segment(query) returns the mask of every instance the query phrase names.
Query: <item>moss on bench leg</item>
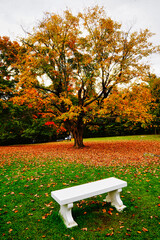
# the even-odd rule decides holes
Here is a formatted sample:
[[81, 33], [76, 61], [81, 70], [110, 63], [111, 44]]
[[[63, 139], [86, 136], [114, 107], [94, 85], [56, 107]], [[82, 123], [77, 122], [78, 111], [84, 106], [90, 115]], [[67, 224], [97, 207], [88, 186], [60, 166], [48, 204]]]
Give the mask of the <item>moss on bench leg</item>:
[[72, 216], [72, 213], [73, 203], [71, 203], [69, 204], [62, 205], [61, 204], [59, 213], [64, 222], [64, 224], [65, 224], [67, 228], [71, 228], [75, 226], [79, 226], [78, 225], [74, 220]]
[[104, 201], [111, 202], [111, 205], [115, 207], [119, 213], [120, 212], [123, 211], [124, 207], [125, 209], [126, 207], [123, 203], [120, 197], [120, 193], [122, 190], [123, 189], [119, 189], [114, 191], [109, 192]]

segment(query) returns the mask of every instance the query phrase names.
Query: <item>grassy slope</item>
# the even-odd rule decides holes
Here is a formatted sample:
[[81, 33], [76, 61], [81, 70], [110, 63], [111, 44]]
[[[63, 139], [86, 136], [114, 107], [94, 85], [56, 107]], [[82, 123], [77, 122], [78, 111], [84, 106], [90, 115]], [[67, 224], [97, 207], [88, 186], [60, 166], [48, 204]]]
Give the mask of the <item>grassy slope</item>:
[[123, 136], [109, 137], [93, 138], [87, 138], [83, 140], [85, 141], [118, 141], [133, 140], [147, 140], [160, 141], [160, 135], [134, 135], [130, 136]]

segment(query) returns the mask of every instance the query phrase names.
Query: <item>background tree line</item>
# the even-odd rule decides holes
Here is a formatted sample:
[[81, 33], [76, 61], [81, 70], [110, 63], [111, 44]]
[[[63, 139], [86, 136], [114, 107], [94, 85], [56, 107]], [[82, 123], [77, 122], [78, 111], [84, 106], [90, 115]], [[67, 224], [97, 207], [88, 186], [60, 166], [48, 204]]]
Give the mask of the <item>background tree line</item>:
[[[12, 41], [7, 37], [0, 37], [0, 144], [6, 144], [28, 142], [40, 142], [53, 140], [64, 137], [71, 132], [74, 138], [74, 143], [75, 147], [83, 147], [83, 137], [94, 136], [106, 136], [147, 133], [159, 133], [160, 115], [160, 78], [150, 73], [150, 66], [143, 60], [151, 54], [159, 52], [159, 46], [154, 46], [149, 40], [153, 34], [147, 29], [137, 32], [127, 31], [123, 31], [120, 24], [107, 17], [103, 8], [95, 7], [75, 16], [69, 11], [65, 11], [63, 16], [47, 13], [44, 18], [34, 29], [32, 33], [28, 33], [28, 37], [18, 42]], [[46, 80], [50, 82], [47, 86], [45, 83]]]

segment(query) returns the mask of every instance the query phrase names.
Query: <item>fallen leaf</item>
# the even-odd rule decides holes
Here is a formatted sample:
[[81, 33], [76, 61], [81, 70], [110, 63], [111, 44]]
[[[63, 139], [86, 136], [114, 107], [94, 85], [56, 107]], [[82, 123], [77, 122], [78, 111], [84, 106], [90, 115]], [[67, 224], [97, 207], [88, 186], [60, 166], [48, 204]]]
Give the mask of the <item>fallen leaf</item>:
[[124, 226], [120, 226], [120, 230], [122, 228], [124, 228]]
[[111, 233], [107, 233], [106, 236], [109, 237], [107, 236], [112, 236], [114, 234], [113, 231]]
[[108, 214], [112, 215], [112, 213], [109, 209]]
[[85, 231], [89, 230], [87, 228], [82, 228], [81, 230]]
[[106, 236], [109, 237], [110, 235], [110, 233], [107, 233]]
[[51, 203], [45, 204], [45, 206], [50, 207], [53, 202], [49, 202]]
[[115, 210], [113, 208], [109, 208], [110, 212], [111, 211]]
[[37, 194], [33, 195], [38, 198], [40, 196]]
[[131, 234], [127, 233], [126, 232], [126, 236], [131, 236]]
[[127, 228], [128, 229], [126, 230], [131, 232], [131, 229]]
[[148, 229], [147, 229], [143, 227], [143, 229], [141, 229], [145, 232], [148, 232]]

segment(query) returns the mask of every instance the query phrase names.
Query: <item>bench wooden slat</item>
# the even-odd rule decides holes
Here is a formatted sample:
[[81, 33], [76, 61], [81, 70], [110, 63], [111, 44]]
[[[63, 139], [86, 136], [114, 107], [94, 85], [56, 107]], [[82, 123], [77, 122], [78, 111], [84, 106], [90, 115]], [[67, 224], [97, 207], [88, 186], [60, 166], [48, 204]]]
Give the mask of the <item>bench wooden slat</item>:
[[68, 204], [74, 202], [91, 197], [98, 195], [118, 189], [122, 188], [127, 186], [127, 182], [116, 178], [115, 177], [111, 177], [111, 178], [104, 179], [93, 182], [88, 183], [71, 187], [62, 189], [60, 190], [53, 191], [51, 192], [51, 196], [61, 205]]

